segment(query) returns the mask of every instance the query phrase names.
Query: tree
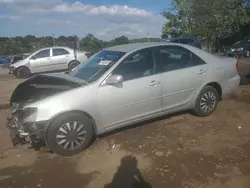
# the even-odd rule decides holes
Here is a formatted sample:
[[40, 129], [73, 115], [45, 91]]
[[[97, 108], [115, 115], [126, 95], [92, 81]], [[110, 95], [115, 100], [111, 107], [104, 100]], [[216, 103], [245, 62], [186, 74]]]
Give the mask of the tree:
[[[24, 53], [31, 53], [41, 48], [54, 46], [53, 45], [53, 37], [51, 36], [36, 37], [32, 35], [28, 35], [24, 37], [19, 36], [10, 38], [6, 37], [0, 37], [0, 55], [2, 56], [19, 54]], [[67, 46], [69, 47], [92, 52], [96, 52], [104, 48], [116, 45], [122, 44], [126, 44], [130, 42], [145, 42], [149, 39], [145, 38], [129, 40], [126, 36], [122, 36], [110, 41], [106, 41], [100, 40], [93, 35], [89, 34], [82, 38], [79, 42], [79, 38], [76, 36], [60, 36], [57, 38], [55, 38], [56, 45], [59, 46]], [[160, 40], [158, 39], [151, 39], [155, 41]]]
[[129, 39], [125, 36], [121, 36], [114, 39], [114, 40], [116, 44], [116, 45], [127, 44], [129, 43]]
[[183, 33], [181, 23], [181, 19], [180, 21], [179, 16], [169, 12], [162, 12], [163, 16], [167, 19], [167, 23], [164, 26], [162, 32], [162, 38], [167, 38], [169, 36], [173, 37], [177, 37], [181, 35]]
[[242, 26], [249, 24], [250, 18], [243, 6], [245, 0], [173, 0], [173, 6], [176, 14], [164, 11], [163, 15], [167, 20], [163, 30], [163, 34], [174, 32], [174, 28], [178, 28], [178, 30], [181, 34], [197, 36], [201, 37], [206, 44], [208, 45], [210, 50], [212, 45], [223, 39], [231, 36], [237, 33], [241, 32]]
[[96, 38], [91, 34], [88, 34], [87, 36], [80, 41], [80, 49], [87, 51], [94, 52], [96, 52], [100, 50], [104, 47], [104, 45], [103, 41], [100, 40]]

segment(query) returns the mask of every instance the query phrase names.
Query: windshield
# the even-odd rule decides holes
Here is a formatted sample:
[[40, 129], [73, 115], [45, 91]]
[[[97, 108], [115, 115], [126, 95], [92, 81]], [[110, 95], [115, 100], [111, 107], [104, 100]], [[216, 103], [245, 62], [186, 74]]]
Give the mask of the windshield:
[[69, 75], [84, 80], [89, 83], [90, 83], [98, 79], [99, 78], [126, 53], [122, 52], [114, 51], [103, 50], [95, 54], [91, 57], [83, 64], [80, 65], [70, 72]]
[[236, 47], [234, 48], [240, 47], [244, 47], [244, 45], [246, 45], [250, 42], [247, 40], [241, 40], [243, 41], [239, 41], [232, 45], [232, 47]]

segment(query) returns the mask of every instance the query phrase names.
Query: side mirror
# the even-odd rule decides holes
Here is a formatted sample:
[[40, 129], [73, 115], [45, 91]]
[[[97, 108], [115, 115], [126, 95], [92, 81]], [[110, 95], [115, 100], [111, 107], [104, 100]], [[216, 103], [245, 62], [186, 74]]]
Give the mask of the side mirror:
[[33, 56], [29, 59], [34, 60], [36, 59], [35, 56]]
[[121, 75], [111, 75], [111, 76], [107, 78], [106, 83], [108, 85], [112, 85], [119, 84], [123, 82], [123, 79]]

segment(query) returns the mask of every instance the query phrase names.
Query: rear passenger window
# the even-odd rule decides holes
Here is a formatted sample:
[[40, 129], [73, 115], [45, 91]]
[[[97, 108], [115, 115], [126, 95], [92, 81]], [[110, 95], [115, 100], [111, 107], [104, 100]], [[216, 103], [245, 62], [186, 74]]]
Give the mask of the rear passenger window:
[[69, 52], [67, 50], [58, 48], [59, 49], [53, 49], [53, 56], [57, 56], [69, 54]]
[[159, 73], [177, 70], [205, 64], [205, 62], [199, 57], [190, 51], [185, 48], [178, 46], [165, 46], [161, 47], [158, 47], [154, 49], [154, 57], [156, 64], [156, 72]]

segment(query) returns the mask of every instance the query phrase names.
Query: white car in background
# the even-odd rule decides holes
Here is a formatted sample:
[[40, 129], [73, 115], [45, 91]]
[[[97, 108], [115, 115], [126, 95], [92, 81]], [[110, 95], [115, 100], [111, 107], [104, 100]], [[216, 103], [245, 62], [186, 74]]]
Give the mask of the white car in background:
[[40, 49], [41, 50], [35, 52], [23, 60], [19, 61], [14, 64], [10, 66], [10, 73], [15, 75], [19, 78], [27, 78], [31, 75], [36, 73], [53, 72], [67, 70], [71, 70], [81, 63], [87, 60], [88, 58], [88, 53], [83, 51], [76, 51], [70, 48], [66, 47], [48, 47], [50, 48], [46, 48]]

